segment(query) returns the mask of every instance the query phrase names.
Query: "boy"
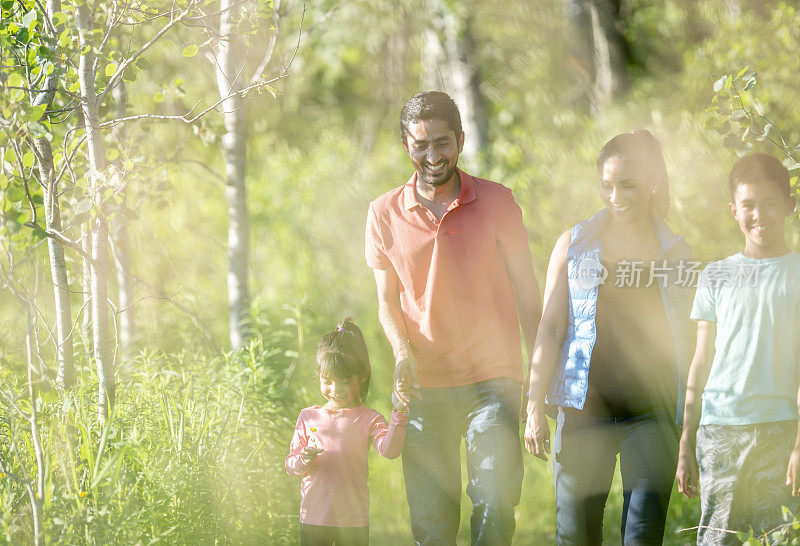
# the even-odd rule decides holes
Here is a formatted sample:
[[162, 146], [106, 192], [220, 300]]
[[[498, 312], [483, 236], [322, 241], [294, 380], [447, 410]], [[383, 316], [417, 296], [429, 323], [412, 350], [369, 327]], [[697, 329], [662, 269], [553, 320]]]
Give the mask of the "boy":
[[[800, 255], [788, 249], [785, 236], [784, 218], [794, 213], [795, 199], [790, 196], [788, 171], [776, 158], [755, 152], [739, 160], [730, 171], [729, 184], [732, 201], [728, 206], [745, 238], [744, 251], [707, 266], [695, 297], [691, 318], [698, 322], [696, 350], [689, 371], [677, 475], [679, 491], [690, 497], [696, 497], [699, 477], [702, 513], [697, 544], [721, 544], [736, 541], [736, 531], [770, 532], [782, 523], [781, 505], [795, 510], [800, 489], [800, 435], [798, 429], [798, 363], [800, 359]], [[716, 352], [709, 367], [712, 343]]]

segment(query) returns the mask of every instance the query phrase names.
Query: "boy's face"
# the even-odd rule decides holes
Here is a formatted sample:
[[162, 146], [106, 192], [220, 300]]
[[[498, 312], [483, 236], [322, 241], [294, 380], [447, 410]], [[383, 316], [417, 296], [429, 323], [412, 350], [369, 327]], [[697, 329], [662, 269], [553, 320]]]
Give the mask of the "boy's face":
[[736, 187], [733, 197], [733, 202], [729, 204], [729, 209], [745, 237], [745, 255], [756, 258], [774, 257], [786, 252], [784, 219], [794, 211], [795, 199], [786, 197], [775, 184], [767, 182], [757, 182], [740, 184]]

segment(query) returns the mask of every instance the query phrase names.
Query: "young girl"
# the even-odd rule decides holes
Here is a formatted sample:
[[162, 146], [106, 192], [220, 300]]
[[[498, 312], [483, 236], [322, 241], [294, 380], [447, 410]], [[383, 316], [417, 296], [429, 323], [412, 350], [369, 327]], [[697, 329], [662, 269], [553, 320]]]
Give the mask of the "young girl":
[[285, 465], [289, 475], [301, 477], [301, 544], [311, 546], [333, 545], [356, 546], [369, 544], [369, 503], [367, 457], [370, 441], [379, 453], [388, 459], [400, 456], [408, 415], [393, 409], [389, 424], [380, 413], [363, 405], [368, 391], [370, 376], [370, 364], [366, 345], [360, 330], [350, 319], [346, 319], [333, 331], [321, 338], [316, 355], [320, 391], [327, 403], [306, 408], [300, 412]]

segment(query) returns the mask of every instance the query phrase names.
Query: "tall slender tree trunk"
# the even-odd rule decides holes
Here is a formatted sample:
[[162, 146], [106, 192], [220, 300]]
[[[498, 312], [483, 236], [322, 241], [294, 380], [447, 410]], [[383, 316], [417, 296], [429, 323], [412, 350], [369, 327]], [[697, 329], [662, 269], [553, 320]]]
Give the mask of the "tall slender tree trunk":
[[[113, 217], [112, 239], [115, 251], [113, 255], [115, 264], [118, 292], [119, 343], [123, 358], [129, 357], [135, 349], [136, 329], [136, 316], [133, 307], [133, 278], [131, 272], [128, 225], [128, 218], [120, 211]], [[116, 117], [121, 118], [126, 114], [127, 106], [127, 95], [124, 81], [119, 83], [111, 93], [116, 113]], [[124, 139], [123, 129], [119, 127], [118, 132], [121, 139]], [[126, 206], [124, 195], [122, 205]]]
[[621, 33], [617, 27], [619, 16], [618, 0], [565, 0], [566, 11], [571, 23], [574, 34], [572, 60], [585, 91], [591, 112], [596, 115], [603, 111], [627, 86], [626, 57]]
[[[74, 380], [73, 345], [71, 334], [71, 315], [70, 296], [63, 245], [52, 238], [47, 239], [53, 287], [56, 319], [57, 353], [57, 383], [64, 388], [70, 387]], [[61, 231], [61, 218], [57, 187], [55, 183], [55, 171], [51, 143], [45, 138], [38, 138], [33, 142], [37, 150], [38, 165], [43, 186], [43, 196], [46, 228]], [[57, 78], [51, 75], [47, 77], [41, 87], [45, 90], [38, 94], [34, 100], [34, 105], [51, 104], [54, 98]], [[51, 22], [55, 13], [61, 10], [61, 0], [48, 0], [45, 6]], [[55, 38], [60, 32], [60, 28], [52, 29], [46, 27], [48, 34]]]
[[[246, 156], [247, 148], [246, 121], [243, 101], [239, 94], [222, 101], [222, 107], [226, 132], [222, 140], [222, 144], [226, 167], [225, 197], [227, 201], [229, 222], [228, 235], [228, 251], [229, 269], [227, 279], [229, 303], [229, 331], [231, 348], [235, 350], [243, 346], [249, 338], [250, 329], [248, 279], [249, 223], [246, 202]], [[220, 97], [225, 98], [241, 88], [243, 77], [241, 68], [238, 41], [235, 31], [235, 17], [239, 11], [234, 0], [220, 0], [221, 11], [219, 29], [220, 39], [216, 49], [216, 76]]]
[[[58, 368], [57, 373], [57, 383], [64, 388], [72, 386], [74, 379], [73, 344], [71, 333], [71, 313], [70, 296], [66, 265], [63, 245], [51, 237], [47, 240], [55, 302]], [[52, 151], [49, 142], [43, 138], [35, 141], [40, 157], [40, 171], [45, 186], [43, 193], [46, 227], [60, 232], [62, 226], [57, 188], [54, 182], [54, 171]]]
[[[98, 408], [100, 421], [105, 422], [114, 403], [115, 385], [114, 368], [109, 345], [108, 326], [107, 281], [108, 258], [107, 254], [108, 232], [107, 222], [101, 210], [91, 220], [92, 242], [92, 256], [91, 279], [93, 349], [98, 378]], [[89, 162], [92, 173], [90, 179], [93, 190], [97, 190], [101, 182], [97, 175], [105, 170], [105, 163], [94, 82], [95, 78], [95, 56], [90, 42], [92, 27], [88, 6], [84, 3], [78, 5], [76, 1], [75, 6], [79, 35], [79, 41], [82, 51], [79, 62], [79, 76], [83, 114], [87, 139]]]
[[488, 126], [486, 118], [484, 100], [479, 86], [480, 81], [475, 62], [475, 45], [472, 35], [470, 19], [461, 19], [443, 0], [427, 0], [427, 8], [431, 26], [426, 30], [422, 56], [424, 81], [426, 88], [430, 90], [441, 90], [447, 92], [458, 105], [465, 134], [465, 142], [462, 154], [467, 163], [473, 163], [479, 151], [485, 149], [488, 143]]
[[35, 489], [29, 486], [28, 490], [31, 502], [34, 530], [34, 544], [38, 546], [44, 544], [43, 518], [44, 486], [44, 458], [39, 429], [36, 399], [36, 383], [39, 379], [35, 374], [34, 358], [36, 347], [33, 329], [32, 316], [29, 302], [23, 302], [25, 306], [28, 392], [31, 404], [29, 418], [32, 442], [37, 470]]
[[[92, 326], [91, 295], [91, 276], [92, 278], [91, 263], [89, 260], [83, 259], [82, 266], [81, 288], [83, 296], [81, 322], [81, 332], [84, 344], [84, 348], [87, 358], [91, 357], [92, 353]], [[81, 245], [85, 255], [91, 256], [92, 248], [92, 236], [91, 225], [87, 220], [82, 227], [82, 238]]]

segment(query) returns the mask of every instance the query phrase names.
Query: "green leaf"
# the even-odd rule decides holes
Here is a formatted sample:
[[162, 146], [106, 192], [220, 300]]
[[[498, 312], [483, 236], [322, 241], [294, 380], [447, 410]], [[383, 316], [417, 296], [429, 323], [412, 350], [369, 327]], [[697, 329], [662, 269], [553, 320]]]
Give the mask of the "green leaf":
[[27, 113], [27, 120], [34, 122], [40, 120], [44, 114], [47, 108], [47, 104], [43, 104], [38, 106], [34, 106], [29, 109]]
[[153, 98], [154, 102], [158, 103], [162, 103], [163, 102], [165, 97], [164, 96], [163, 92], [159, 92], [154, 93]]
[[24, 167], [27, 168], [31, 168], [33, 165], [35, 157], [33, 153], [29, 151], [23, 155], [23, 159], [22, 162]]
[[6, 191], [6, 196], [9, 201], [14, 202], [20, 202], [25, 196], [24, 190], [19, 186], [10, 186]]
[[140, 57], [135, 61], [135, 65], [138, 69], [143, 70], [147, 70], [149, 67], [149, 62], [144, 57]]
[[739, 71], [736, 76], [736, 79], [740, 79], [748, 70], [749, 69], [749, 65], [747, 66], [746, 66]]
[[719, 92], [723, 89], [727, 80], [728, 75], [726, 75], [717, 79], [714, 84], [714, 91], [718, 93]]
[[193, 44], [193, 45], [188, 46], [182, 51], [182, 55], [186, 57], [191, 57], [195, 56], [198, 52], [199, 51], [199, 47], [198, 46]]
[[127, 68], [123, 73], [122, 78], [124, 82], [128, 83], [132, 83], [136, 80], [137, 74], [136, 70], [135, 69]]
[[105, 74], [107, 77], [111, 77], [116, 72], [117, 68], [117, 64], [115, 63], [110, 63], [106, 65], [105, 70]]
[[59, 11], [59, 12], [54, 13], [51, 19], [52, 19], [53, 24], [57, 27], [62, 25], [67, 21], [67, 17], [63, 12]]
[[761, 142], [762, 142], [766, 140], [768, 138], [775, 128], [773, 124], [769, 123], [764, 127], [763, 133], [755, 138], [757, 140]]
[[9, 76], [7, 81], [7, 85], [11, 87], [23, 87], [23, 79], [20, 73], [15, 72]]
[[32, 9], [25, 14], [22, 19], [22, 23], [23, 27], [29, 28], [32, 21], [36, 20], [36, 14], [35, 10]]
[[736, 148], [740, 142], [740, 139], [734, 134], [728, 134], [725, 138], [723, 142], [724, 146], [731, 148]]

